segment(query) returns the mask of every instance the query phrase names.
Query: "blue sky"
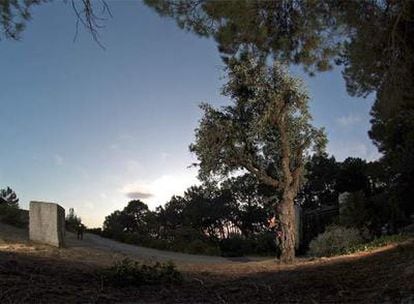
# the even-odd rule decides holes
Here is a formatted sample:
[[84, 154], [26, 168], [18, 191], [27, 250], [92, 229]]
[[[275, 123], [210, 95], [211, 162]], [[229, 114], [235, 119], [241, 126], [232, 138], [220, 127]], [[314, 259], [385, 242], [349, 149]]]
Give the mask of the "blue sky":
[[[140, 193], [143, 200], [152, 208], [167, 201], [172, 194], [179, 194], [196, 181], [196, 168], [187, 168], [196, 159], [187, 151], [201, 114], [198, 108], [199, 102], [208, 102], [218, 106], [229, 102], [219, 95], [223, 80], [223, 65], [218, 55], [214, 41], [200, 38], [178, 29], [173, 21], [161, 18], [138, 1], [109, 1], [114, 18], [106, 21], [106, 28], [101, 31], [101, 41], [107, 47], [104, 52], [82, 28], [74, 44], [75, 17], [70, 5], [57, 1], [37, 7], [21, 41], [0, 41], [0, 114], [0, 137], [2, 144], [0, 163], [0, 187], [11, 186], [21, 199], [21, 206], [26, 209], [30, 200], [41, 200], [58, 202], [65, 208], [73, 207], [88, 226], [100, 226], [105, 216], [117, 209], [123, 208], [134, 194]], [[372, 97], [365, 100], [348, 97], [339, 69], [310, 78], [294, 67], [295, 74], [304, 78], [312, 97], [311, 108], [315, 124], [326, 128], [329, 140], [328, 151], [340, 161], [350, 155], [372, 160], [379, 156], [367, 135]]]

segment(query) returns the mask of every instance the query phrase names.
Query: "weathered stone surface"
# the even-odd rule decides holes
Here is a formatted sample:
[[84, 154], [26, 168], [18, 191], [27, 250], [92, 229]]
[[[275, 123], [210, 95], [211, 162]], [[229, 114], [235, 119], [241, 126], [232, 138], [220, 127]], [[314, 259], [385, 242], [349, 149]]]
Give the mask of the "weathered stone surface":
[[65, 209], [54, 203], [38, 202], [30, 201], [29, 219], [29, 230], [30, 240], [58, 247], [64, 246], [65, 222]]

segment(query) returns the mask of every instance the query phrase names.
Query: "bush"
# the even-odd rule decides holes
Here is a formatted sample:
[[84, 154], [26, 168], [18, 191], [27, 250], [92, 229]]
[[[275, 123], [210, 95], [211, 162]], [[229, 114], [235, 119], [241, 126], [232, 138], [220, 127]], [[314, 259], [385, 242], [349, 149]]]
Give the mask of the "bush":
[[344, 201], [340, 206], [339, 219], [339, 223], [341, 226], [363, 228], [369, 220], [371, 218], [372, 212], [369, 208], [369, 200], [362, 191], [357, 191], [359, 192], [348, 193]]
[[142, 243], [140, 239], [140, 237], [138, 233], [123, 233], [122, 236], [121, 241], [128, 244], [137, 245], [141, 245]]
[[144, 244], [147, 248], [148, 247], [160, 250], [170, 250], [170, 244], [167, 240], [159, 239], [153, 239], [155, 240], [151, 240]]
[[172, 262], [164, 263], [160, 263], [158, 262], [152, 265], [148, 265], [127, 259], [120, 260], [122, 261], [115, 262], [113, 266], [105, 270], [101, 274], [105, 282], [118, 287], [127, 286], [136, 286], [169, 283], [176, 283], [181, 282], [183, 278], [180, 272], [176, 270], [175, 266]]
[[188, 243], [186, 247], [184, 248], [184, 252], [192, 254], [197, 254], [214, 255], [218, 255], [220, 254], [220, 250], [215, 246], [211, 244], [209, 244], [200, 240], [195, 240], [189, 243]]
[[101, 236], [103, 235], [102, 230], [101, 228], [87, 228], [86, 231], [88, 233], [95, 234]]
[[219, 244], [220, 252], [221, 250], [221, 255], [225, 257], [239, 257], [251, 251], [251, 249], [247, 241], [240, 236], [236, 235], [232, 236], [229, 237], [229, 238], [221, 240]]
[[347, 254], [364, 251], [371, 250], [388, 245], [395, 243], [397, 243], [402, 242], [410, 238], [408, 236], [400, 235], [385, 235], [387, 236], [382, 236], [371, 241], [367, 243], [362, 244], [358, 244], [349, 248], [346, 252]]
[[197, 240], [201, 240], [205, 239], [205, 237], [199, 230], [189, 227], [184, 226], [179, 228], [178, 228], [173, 231], [172, 236], [175, 242], [180, 243], [186, 244], [193, 241]]
[[0, 204], [0, 220], [5, 223], [11, 225], [22, 228], [27, 226], [27, 223], [24, 218], [22, 211], [17, 206], [13, 205]]
[[75, 234], [78, 230], [79, 225], [81, 225], [81, 218], [76, 215], [73, 208], [70, 208], [68, 213], [65, 219], [65, 229], [71, 232], [75, 232]]
[[254, 253], [261, 255], [275, 255], [277, 250], [276, 239], [275, 233], [270, 231], [266, 231], [266, 232], [261, 233], [256, 236], [254, 242], [255, 244], [254, 249]]
[[331, 256], [343, 254], [348, 253], [351, 248], [355, 246], [359, 245], [363, 243], [362, 237], [360, 235], [358, 230], [353, 228], [347, 228], [339, 226], [333, 225], [327, 227], [325, 232], [318, 235], [315, 239], [311, 241], [309, 251], [310, 255], [319, 257], [324, 256]]

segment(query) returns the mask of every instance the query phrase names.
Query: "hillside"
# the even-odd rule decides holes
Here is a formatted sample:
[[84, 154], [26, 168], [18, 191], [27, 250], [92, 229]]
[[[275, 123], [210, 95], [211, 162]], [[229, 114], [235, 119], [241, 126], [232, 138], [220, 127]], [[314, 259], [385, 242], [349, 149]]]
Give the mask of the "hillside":
[[[177, 254], [175, 259], [167, 253], [158, 257], [157, 251], [136, 247], [136, 253], [129, 247], [121, 247], [117, 248], [104, 245], [105, 240], [88, 234], [84, 242], [76, 241], [73, 235], [68, 235], [68, 248], [57, 249], [41, 245], [31, 244], [27, 239], [27, 231], [4, 225], [0, 225], [0, 303], [127, 303], [295, 303], [414, 303], [414, 241], [410, 241], [381, 248], [375, 251], [325, 259], [300, 259], [293, 265], [279, 265], [271, 260], [253, 260], [235, 261], [214, 257], [203, 257]], [[117, 288], [104, 284], [97, 271], [125, 257], [140, 260], [161, 260], [168, 257], [174, 259], [179, 269], [185, 274], [185, 281], [179, 285], [159, 286], [150, 286]]]

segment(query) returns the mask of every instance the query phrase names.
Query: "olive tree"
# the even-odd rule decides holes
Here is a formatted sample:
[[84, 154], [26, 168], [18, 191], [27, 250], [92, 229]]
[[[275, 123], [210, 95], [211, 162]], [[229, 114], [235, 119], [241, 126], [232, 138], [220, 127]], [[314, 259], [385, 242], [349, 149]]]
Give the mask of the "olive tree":
[[232, 99], [232, 105], [217, 109], [207, 104], [200, 105], [204, 114], [196, 131], [194, 144], [190, 145], [190, 150], [195, 153], [199, 161], [199, 175], [201, 179], [208, 179], [212, 177], [224, 177], [231, 173], [247, 170], [261, 182], [272, 187], [278, 199], [274, 206], [281, 225], [281, 260], [286, 263], [294, 260], [295, 230], [294, 201], [300, 187], [306, 154], [312, 150], [318, 151], [322, 149], [326, 142], [323, 130], [315, 128], [310, 124], [311, 116], [308, 110], [309, 97], [303, 88], [301, 81], [289, 75], [285, 67], [276, 62], [270, 66], [263, 60], [246, 54], [238, 59], [231, 59], [228, 66], [228, 81], [221, 92]]

